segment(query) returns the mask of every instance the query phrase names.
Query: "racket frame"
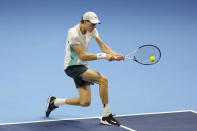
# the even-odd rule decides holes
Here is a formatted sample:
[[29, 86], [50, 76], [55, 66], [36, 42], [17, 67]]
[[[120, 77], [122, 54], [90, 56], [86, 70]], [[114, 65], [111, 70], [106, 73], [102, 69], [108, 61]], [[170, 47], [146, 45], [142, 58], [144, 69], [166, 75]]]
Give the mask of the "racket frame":
[[[161, 52], [159, 48], [157, 46], [149, 44], [145, 44], [147, 45], [143, 45], [139, 47], [133, 51], [129, 53], [126, 55], [125, 54], [125, 59], [132, 60], [140, 64], [145, 65], [152, 65], [158, 63], [159, 59], [160, 61], [161, 56]], [[136, 59], [135, 55], [139, 49], [145, 47], [146, 46], [152, 46], [156, 48], [159, 52], [159, 54], [160, 54], [158, 59], [154, 62], [148, 64], [140, 62]], [[131, 57], [132, 56], [134, 57]]]

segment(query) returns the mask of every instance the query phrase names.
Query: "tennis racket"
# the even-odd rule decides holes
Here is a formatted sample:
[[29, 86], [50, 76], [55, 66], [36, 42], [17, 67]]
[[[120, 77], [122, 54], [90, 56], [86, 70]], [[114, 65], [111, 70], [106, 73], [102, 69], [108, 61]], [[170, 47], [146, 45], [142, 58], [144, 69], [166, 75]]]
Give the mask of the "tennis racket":
[[131, 52], [126, 55], [125, 54], [125, 59], [132, 60], [140, 64], [145, 65], [152, 65], [158, 63], [161, 57], [161, 52], [159, 48], [157, 46], [153, 45], [143, 45], [139, 47], [135, 50]]

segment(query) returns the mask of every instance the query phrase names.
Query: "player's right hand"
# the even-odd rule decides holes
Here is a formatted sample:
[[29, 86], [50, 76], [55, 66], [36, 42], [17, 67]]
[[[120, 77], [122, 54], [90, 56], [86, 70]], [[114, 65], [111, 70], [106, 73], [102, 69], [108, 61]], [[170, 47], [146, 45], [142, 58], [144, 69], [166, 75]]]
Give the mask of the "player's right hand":
[[114, 59], [114, 57], [110, 54], [106, 54], [106, 59], [109, 61], [113, 61]]

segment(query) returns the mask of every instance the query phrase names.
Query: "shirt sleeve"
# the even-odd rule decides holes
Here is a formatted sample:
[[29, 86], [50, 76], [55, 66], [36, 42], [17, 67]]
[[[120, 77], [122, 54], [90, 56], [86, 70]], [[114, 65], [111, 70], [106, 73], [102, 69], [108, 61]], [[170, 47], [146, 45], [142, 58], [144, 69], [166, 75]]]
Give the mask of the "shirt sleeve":
[[71, 45], [77, 44], [81, 44], [80, 43], [77, 37], [71, 37], [71, 40], [70, 38], [69, 42]]
[[71, 32], [69, 32], [69, 41], [68, 41], [70, 45], [79, 44], [80, 44], [79, 39], [75, 33]]

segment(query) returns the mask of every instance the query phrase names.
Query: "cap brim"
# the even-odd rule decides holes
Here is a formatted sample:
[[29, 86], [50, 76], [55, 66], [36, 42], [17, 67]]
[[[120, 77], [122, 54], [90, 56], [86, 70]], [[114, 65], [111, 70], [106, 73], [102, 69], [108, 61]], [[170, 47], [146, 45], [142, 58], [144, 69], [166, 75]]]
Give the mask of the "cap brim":
[[94, 24], [101, 24], [99, 20], [91, 20], [90, 22]]

